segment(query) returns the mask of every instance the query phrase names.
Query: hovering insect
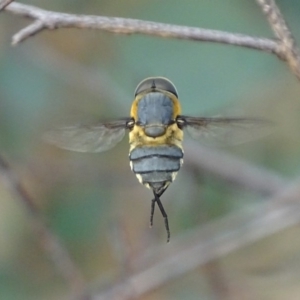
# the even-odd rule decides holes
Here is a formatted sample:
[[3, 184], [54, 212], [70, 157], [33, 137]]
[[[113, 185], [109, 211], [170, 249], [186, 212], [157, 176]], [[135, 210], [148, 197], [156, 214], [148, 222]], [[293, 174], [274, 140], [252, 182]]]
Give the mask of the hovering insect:
[[61, 148], [81, 152], [102, 152], [110, 149], [122, 140], [127, 129], [129, 133], [129, 141], [130, 147], [129, 154], [130, 166], [141, 184], [152, 190], [154, 197], [151, 204], [150, 225], [152, 227], [155, 204], [157, 203], [164, 219], [168, 243], [170, 239], [170, 233], [167, 215], [161, 202], [160, 198], [169, 186], [175, 179], [178, 172], [183, 163], [183, 130], [188, 129], [193, 137], [199, 137], [204, 131], [208, 132], [215, 127], [222, 127], [228, 125], [248, 125], [257, 121], [245, 118], [192, 117], [181, 115], [181, 109], [177, 91], [175, 85], [165, 77], [149, 77], [140, 82], [135, 90], [134, 99], [131, 108], [129, 117], [107, 122], [99, 123], [93, 126], [74, 126], [62, 128], [48, 132], [45, 136], [47, 141]]

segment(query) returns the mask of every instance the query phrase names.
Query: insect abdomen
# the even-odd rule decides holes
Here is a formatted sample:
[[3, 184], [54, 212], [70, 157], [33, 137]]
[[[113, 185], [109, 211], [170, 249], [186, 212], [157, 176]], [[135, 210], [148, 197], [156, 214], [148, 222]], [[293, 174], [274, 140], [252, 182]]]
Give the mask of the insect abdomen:
[[166, 145], [167, 146], [146, 146], [138, 147], [132, 150], [129, 155], [131, 168], [136, 175], [140, 182], [150, 188], [152, 188], [158, 191], [166, 187], [170, 183], [174, 180], [182, 164], [183, 160], [183, 151], [178, 147], [174, 145], [170, 146]]

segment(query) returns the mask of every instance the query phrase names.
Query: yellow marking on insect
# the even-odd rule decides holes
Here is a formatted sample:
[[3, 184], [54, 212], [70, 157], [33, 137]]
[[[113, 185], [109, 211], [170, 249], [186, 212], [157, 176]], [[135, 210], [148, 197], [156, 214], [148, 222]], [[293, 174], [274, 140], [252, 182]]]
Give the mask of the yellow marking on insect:
[[145, 94], [141, 94], [137, 95], [132, 104], [130, 112], [130, 116], [135, 119], [136, 121], [138, 117], [137, 114], [138, 116], [137, 110], [138, 112], [138, 104], [141, 99], [144, 95]]
[[173, 107], [173, 117], [174, 119], [179, 115], [181, 114], [181, 106], [179, 100], [176, 96], [171, 93], [167, 92], [169, 93], [165, 93], [167, 94], [169, 98], [171, 98], [172, 101], [174, 106]]
[[171, 174], [172, 178], [172, 183], [174, 181], [176, 177], [178, 172], [174, 172]]
[[147, 187], [147, 185], [143, 183], [142, 175], [138, 174], [135, 174], [138, 180], [141, 184], [143, 184], [148, 188], [150, 188], [149, 183]]
[[165, 145], [175, 145], [182, 149], [183, 134], [183, 130], [179, 129], [176, 123], [173, 124], [168, 126], [165, 134], [161, 136], [155, 138], [147, 136], [144, 132], [143, 128], [141, 126], [135, 125], [133, 129], [129, 132], [129, 137], [130, 151], [137, 147], [145, 146], [146, 145], [152, 147], [150, 146], [156, 147], [154, 146]]

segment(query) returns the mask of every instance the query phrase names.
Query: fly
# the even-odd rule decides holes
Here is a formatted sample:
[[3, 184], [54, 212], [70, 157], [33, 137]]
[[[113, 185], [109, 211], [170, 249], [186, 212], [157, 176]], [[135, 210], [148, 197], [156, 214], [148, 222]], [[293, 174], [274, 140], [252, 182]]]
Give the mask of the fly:
[[157, 204], [164, 219], [168, 243], [170, 239], [170, 233], [168, 219], [160, 198], [169, 186], [175, 179], [177, 174], [183, 163], [184, 152], [182, 146], [184, 131], [188, 131], [192, 137], [197, 138], [218, 129], [229, 127], [246, 127], [257, 123], [257, 119], [239, 118], [203, 117], [193, 117], [181, 115], [181, 108], [176, 87], [171, 81], [163, 77], [149, 77], [139, 83], [135, 91], [134, 97], [130, 112], [130, 116], [112, 121], [99, 123], [91, 126], [70, 126], [47, 132], [45, 136], [47, 141], [63, 149], [81, 152], [102, 152], [112, 148], [123, 139], [125, 132], [129, 131], [129, 157], [131, 169], [141, 184], [152, 190], [154, 198], [151, 203], [150, 224], [152, 228], [155, 204]]

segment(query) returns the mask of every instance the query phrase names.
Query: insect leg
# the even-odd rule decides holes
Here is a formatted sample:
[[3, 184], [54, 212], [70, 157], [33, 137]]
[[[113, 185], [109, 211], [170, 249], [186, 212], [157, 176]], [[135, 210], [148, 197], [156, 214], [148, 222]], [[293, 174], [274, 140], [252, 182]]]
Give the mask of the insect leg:
[[155, 205], [156, 200], [155, 198], [151, 200], [151, 206], [150, 221], [150, 228], [152, 228], [153, 224], [153, 219], [154, 215]]
[[159, 207], [163, 217], [164, 217], [165, 226], [167, 233], [167, 244], [170, 240], [170, 233], [168, 221], [168, 218], [163, 206], [159, 197], [161, 196], [156, 194], [155, 195], [155, 203], [156, 201]]
[[155, 207], [156, 198], [158, 197], [158, 198], [163, 194], [166, 189], [167, 188], [164, 188], [162, 189], [158, 192], [153, 189], [154, 199], [151, 200], [151, 205], [150, 222], [150, 228], [152, 228], [153, 224], [153, 219], [154, 215]]

